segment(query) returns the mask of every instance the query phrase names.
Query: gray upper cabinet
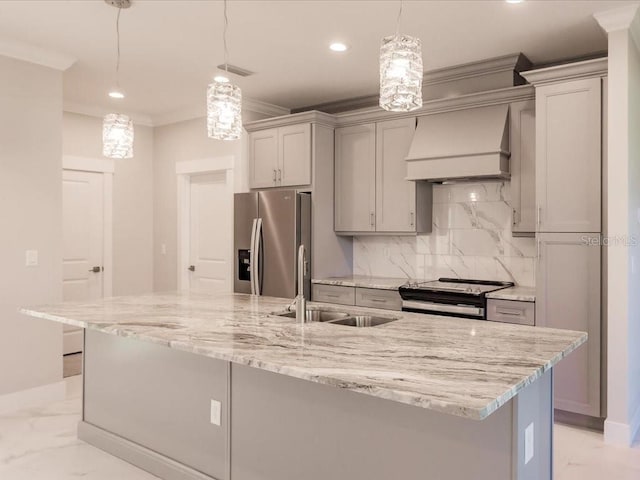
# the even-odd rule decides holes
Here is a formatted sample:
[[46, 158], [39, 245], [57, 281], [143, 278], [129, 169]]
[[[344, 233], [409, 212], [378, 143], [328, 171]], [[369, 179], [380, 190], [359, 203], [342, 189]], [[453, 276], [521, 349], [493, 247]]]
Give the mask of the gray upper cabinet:
[[277, 129], [270, 129], [261, 131], [252, 132], [249, 136], [250, 188], [266, 188], [276, 186], [277, 178], [278, 152], [278, 144]]
[[538, 232], [601, 232], [601, 148], [602, 144], [601, 129], [601, 80], [599, 77], [538, 86], [536, 90], [536, 191]]
[[588, 332], [589, 337], [587, 344], [580, 347], [554, 368], [554, 392], [555, 408], [580, 414], [596, 417], [601, 416], [600, 399], [601, 300], [601, 251], [599, 234], [567, 233], [539, 233], [538, 238], [538, 267], [536, 277], [537, 286], [535, 308], [536, 325], [540, 326]]
[[250, 188], [262, 188], [311, 185], [311, 123], [298, 124], [256, 131], [249, 134], [249, 150]]
[[416, 123], [415, 118], [402, 119], [376, 123], [376, 232], [415, 232], [416, 212], [416, 183], [405, 179], [407, 170], [405, 161], [415, 130]]
[[513, 213], [512, 222], [512, 231], [517, 234], [532, 234], [536, 231], [535, 152], [536, 131], [535, 120], [535, 102], [531, 100], [512, 103], [510, 107], [510, 144], [511, 156], [510, 160], [511, 174], [511, 193]]
[[335, 180], [335, 232], [348, 234], [374, 232], [389, 233], [422, 233], [431, 231], [431, 215], [432, 209], [431, 184], [406, 180], [406, 158], [415, 131], [416, 121], [414, 117], [362, 125], [346, 127], [336, 129]]
[[360, 232], [375, 231], [375, 155], [376, 151], [375, 130], [375, 124], [362, 125], [339, 128], [335, 130], [335, 232]]
[[279, 167], [278, 176], [279, 186], [290, 186], [307, 185], [311, 184], [311, 124], [307, 123], [306, 124], [294, 125], [278, 128], [278, 142], [279, 148], [278, 163]]

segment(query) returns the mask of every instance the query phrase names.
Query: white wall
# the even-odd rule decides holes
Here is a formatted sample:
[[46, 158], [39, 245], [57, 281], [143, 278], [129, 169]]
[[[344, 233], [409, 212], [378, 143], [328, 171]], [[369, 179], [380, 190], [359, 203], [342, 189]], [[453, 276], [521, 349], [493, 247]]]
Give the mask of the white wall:
[[441, 277], [452, 277], [512, 281], [520, 285], [535, 286], [535, 265], [536, 247], [534, 238], [513, 237], [511, 230], [512, 216], [510, 182], [506, 181], [465, 182], [446, 185], [433, 185], [433, 229], [430, 234], [414, 236], [357, 236], [354, 241], [354, 274], [417, 279], [435, 279]]
[[[0, 395], [62, 380], [62, 326], [55, 323], [19, 315], [17, 307], [61, 301], [62, 283], [61, 160], [62, 96], [62, 72], [0, 56], [0, 334]], [[39, 251], [39, 266], [25, 268], [25, 252], [28, 248]]]
[[607, 395], [608, 416], [605, 425], [605, 440], [611, 443], [631, 444], [640, 425], [640, 248], [636, 243], [640, 241], [640, 138], [638, 134], [640, 127], [640, 51], [631, 38], [629, 30], [625, 28], [609, 32], [608, 144], [607, 191], [608, 236], [628, 239], [627, 243], [614, 243], [608, 249], [608, 265], [607, 286], [608, 346], [607, 369], [608, 378]]
[[[151, 292], [153, 288], [153, 166], [153, 128], [135, 125], [134, 150], [134, 157], [130, 159], [115, 160], [115, 169], [113, 183], [113, 295], [127, 295]], [[102, 119], [88, 116], [65, 112], [63, 118], [63, 153], [67, 155], [94, 158], [102, 158]]]
[[[234, 175], [236, 192], [247, 191], [246, 134], [239, 141], [223, 141], [208, 139], [206, 129], [206, 119], [204, 117], [155, 128], [154, 140], [154, 241], [153, 245], [154, 257], [154, 291], [168, 291], [177, 289], [178, 260], [177, 247], [177, 188], [176, 163], [184, 161], [216, 158], [226, 156], [234, 156], [235, 160]], [[247, 122], [267, 117], [243, 111], [243, 121]], [[233, 205], [223, 205], [218, 208], [233, 208]], [[163, 253], [162, 246], [164, 244], [166, 253]]]

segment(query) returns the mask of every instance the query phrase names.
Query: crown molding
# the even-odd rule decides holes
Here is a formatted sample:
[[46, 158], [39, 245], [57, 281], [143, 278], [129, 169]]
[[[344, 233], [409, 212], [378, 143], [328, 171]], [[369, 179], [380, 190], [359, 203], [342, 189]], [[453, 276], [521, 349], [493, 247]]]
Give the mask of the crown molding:
[[[97, 105], [92, 105], [73, 102], [64, 102], [63, 109], [65, 112], [79, 114], [98, 118], [102, 118], [109, 113], [113, 113], [115, 109]], [[118, 109], [118, 113], [122, 113], [127, 115], [130, 117], [134, 124], [151, 127], [155, 126], [150, 116], [133, 112], [130, 112]]]
[[290, 114], [273, 118], [269, 118], [255, 121], [244, 124], [244, 128], [249, 132], [271, 128], [306, 123], [312, 123], [331, 127], [335, 127], [336, 116], [324, 112], [316, 111], [307, 111], [305, 112]]
[[204, 103], [202, 104], [194, 105], [166, 113], [155, 115], [152, 118], [152, 126], [156, 127], [169, 125], [199, 118], [206, 117], [206, 109]]
[[[163, 126], [204, 117], [206, 116], [206, 109], [203, 103], [167, 113], [155, 115], [150, 115], [127, 111], [119, 110], [121, 113], [129, 115], [134, 123], [139, 125], [153, 127]], [[289, 109], [252, 99], [245, 98], [243, 101], [243, 111], [250, 111], [272, 116], [280, 116], [289, 115], [290, 111]], [[113, 112], [113, 108], [97, 105], [86, 104], [75, 102], [64, 102], [63, 110], [67, 112], [102, 118], [105, 114]]]
[[251, 98], [243, 98], [242, 102], [244, 110], [252, 111], [253, 112], [271, 116], [278, 116], [287, 115], [291, 113], [290, 109], [276, 105], [265, 102]]
[[625, 30], [629, 30], [631, 36], [637, 48], [640, 48], [640, 18], [638, 15], [640, 5], [631, 5], [596, 13], [593, 15], [600, 26], [607, 34], [618, 31]]
[[64, 71], [71, 67], [78, 59], [70, 55], [45, 49], [25, 43], [9, 39], [0, 38], [0, 55], [35, 64], [61, 71]]
[[509, 72], [514, 71], [518, 73], [532, 67], [531, 61], [521, 52], [512, 54], [468, 63], [429, 71], [425, 72], [423, 78], [423, 85], [429, 85], [442, 83], [480, 76], [503, 72]]
[[578, 62], [563, 64], [520, 73], [527, 81], [536, 86], [569, 80], [574, 80], [599, 76], [606, 76], [608, 72], [608, 57], [601, 58]]
[[[194, 105], [170, 112], [151, 116], [153, 126], [163, 126], [204, 117], [206, 116], [206, 110], [204, 102], [199, 104]], [[246, 97], [242, 99], [242, 110], [258, 113], [274, 117], [287, 115], [291, 113], [290, 109]]]
[[523, 85], [494, 90], [432, 100], [423, 103], [423, 107], [410, 112], [396, 113], [388, 112], [379, 107], [350, 112], [345, 112], [334, 115], [335, 123], [338, 127], [355, 125], [387, 120], [407, 118], [451, 111], [465, 109], [531, 100], [535, 99], [535, 91], [532, 85]]

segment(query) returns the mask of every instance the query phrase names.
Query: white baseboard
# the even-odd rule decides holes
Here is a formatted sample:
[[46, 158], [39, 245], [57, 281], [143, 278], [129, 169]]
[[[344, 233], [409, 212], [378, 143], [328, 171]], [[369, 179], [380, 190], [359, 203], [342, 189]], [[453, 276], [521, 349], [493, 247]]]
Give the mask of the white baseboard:
[[102, 450], [165, 480], [216, 480], [211, 477], [145, 447], [86, 422], [82, 421], [78, 423], [78, 438]]
[[635, 441], [640, 441], [640, 405], [638, 405], [630, 423], [630, 444], [634, 444]]
[[0, 395], [0, 414], [9, 412], [24, 408], [37, 407], [64, 400], [66, 395], [66, 385], [64, 381], [57, 382], [24, 390], [2, 395]]
[[618, 422], [614, 422], [609, 420], [605, 420], [604, 437], [605, 443], [614, 445], [631, 446], [640, 433], [640, 405], [638, 405], [634, 414], [628, 424]]

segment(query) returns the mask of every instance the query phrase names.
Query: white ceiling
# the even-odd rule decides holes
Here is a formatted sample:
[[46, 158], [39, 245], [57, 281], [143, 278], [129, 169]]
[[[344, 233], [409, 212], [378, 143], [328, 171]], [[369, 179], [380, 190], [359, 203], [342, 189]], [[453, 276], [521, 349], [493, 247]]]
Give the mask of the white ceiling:
[[[245, 96], [289, 108], [294, 108], [376, 93], [378, 86], [378, 50], [381, 37], [394, 33], [399, 1], [252, 1], [230, 0], [228, 5], [230, 63], [258, 73], [250, 77], [235, 80], [242, 88]], [[514, 5], [500, 0], [478, 1], [405, 1], [401, 31], [422, 38], [425, 70], [433, 69], [521, 51], [536, 64], [606, 50], [606, 38], [592, 17], [592, 13], [639, 2], [635, 1], [592, 1], [530, 0]], [[216, 71], [215, 66], [223, 62], [221, 1], [161, 0], [133, 0], [133, 7], [122, 12], [120, 24], [122, 47], [121, 83], [128, 97], [120, 103], [122, 110], [160, 116], [203, 104], [206, 86]], [[0, 0], [0, 39], [11, 39], [74, 56], [79, 60], [65, 74], [65, 102], [105, 107], [113, 103], [105, 94], [114, 83], [116, 10], [100, 0], [19, 0]], [[345, 54], [328, 51], [328, 44], [337, 39], [345, 42], [351, 47]]]

